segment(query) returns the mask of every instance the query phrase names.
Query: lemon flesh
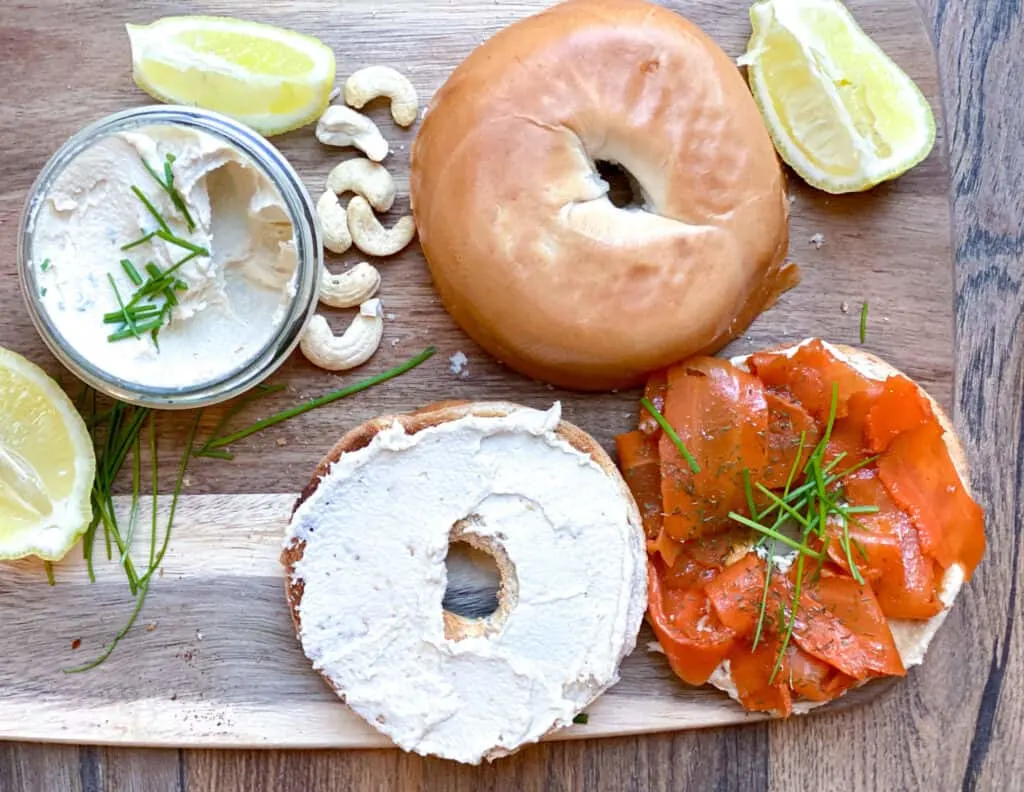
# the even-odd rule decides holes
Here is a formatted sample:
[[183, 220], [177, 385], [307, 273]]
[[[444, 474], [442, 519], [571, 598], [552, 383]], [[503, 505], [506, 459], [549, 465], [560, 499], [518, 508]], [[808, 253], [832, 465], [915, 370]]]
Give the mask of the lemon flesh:
[[270, 25], [223, 17], [188, 16], [162, 18], [147, 26], [126, 25], [132, 51], [133, 77], [140, 88], [161, 101], [219, 111], [266, 135], [279, 134], [305, 125], [317, 119], [327, 106], [335, 77], [335, 56], [329, 48], [315, 38]]
[[0, 348], [0, 559], [11, 559], [34, 555], [52, 561], [61, 559], [86, 530], [91, 518], [90, 496], [96, 468], [94, 449], [86, 425], [68, 397], [44, 371], [14, 352]]
[[927, 101], [913, 81], [866, 35], [839, 0], [760, 0], [750, 8], [753, 33], [740, 63], [747, 66], [750, 86], [781, 158], [811, 185], [832, 193], [860, 192], [904, 173], [926, 157], [934, 145], [936, 130], [934, 118]]

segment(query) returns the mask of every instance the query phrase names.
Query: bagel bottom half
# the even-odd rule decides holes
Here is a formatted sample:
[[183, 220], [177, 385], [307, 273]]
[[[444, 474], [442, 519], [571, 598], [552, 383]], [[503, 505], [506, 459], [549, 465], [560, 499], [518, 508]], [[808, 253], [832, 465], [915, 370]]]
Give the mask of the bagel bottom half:
[[[900, 658], [905, 668], [920, 665], [932, 640], [944, 621], [964, 582], [966, 571], [958, 564], [952, 564], [945, 572], [939, 588], [939, 597], [944, 606], [943, 610], [926, 620], [889, 619], [889, 626]], [[823, 343], [826, 349], [839, 359], [847, 363], [864, 376], [882, 382], [890, 376], [906, 375], [882, 359], [865, 351], [844, 345]], [[918, 385], [919, 393], [927, 399], [944, 432], [943, 439], [949, 452], [950, 458], [965, 490], [971, 494], [969, 470], [966, 456], [949, 417], [935, 399]], [[737, 689], [731, 677], [728, 659], [711, 674], [709, 683], [739, 701]], [[801, 715], [828, 702], [801, 701], [793, 702], [793, 712]], [[742, 370], [749, 370], [747, 363], [751, 356], [737, 356], [729, 361]], [[784, 353], [794, 350], [813, 339], [808, 339], [800, 344], [773, 348], [766, 351]]]
[[[448, 403], [407, 414], [376, 418], [347, 433], [323, 461], [297, 503], [285, 541], [286, 593], [297, 635], [312, 664], [351, 709], [405, 750], [472, 763], [505, 755], [563, 725], [618, 679], [618, 665], [633, 648], [646, 604], [646, 560], [640, 516], [633, 498], [610, 458], [588, 434], [561, 420], [559, 404], [544, 412], [508, 403]], [[493, 556], [501, 576], [498, 609], [485, 619], [469, 619], [443, 610], [447, 552], [452, 541], [463, 541]]]

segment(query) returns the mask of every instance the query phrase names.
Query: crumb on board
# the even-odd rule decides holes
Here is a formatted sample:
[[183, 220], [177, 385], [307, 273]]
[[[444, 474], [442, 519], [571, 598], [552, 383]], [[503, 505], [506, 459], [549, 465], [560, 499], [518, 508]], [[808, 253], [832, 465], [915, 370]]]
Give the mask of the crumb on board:
[[71, 650], [77, 650], [81, 645], [81, 639], [77, 638], [71, 641]]
[[651, 653], [660, 653], [665, 654], [664, 650], [660, 644], [656, 641], [650, 641], [647, 645], [647, 651]]
[[393, 321], [396, 319], [396, 315], [393, 313], [390, 313], [390, 312], [386, 314], [386, 319], [389, 321]]
[[152, 622], [147, 624], [145, 628], [147, 632], [151, 632], [155, 630], [157, 626], [156, 622]]
[[284, 438], [277, 438], [276, 443], [277, 447], [285, 447], [287, 444], [287, 440]]
[[820, 249], [825, 242], [825, 235], [819, 232], [810, 237], [809, 242], [810, 244], [814, 245], [816, 249]]
[[390, 343], [392, 347], [396, 347], [400, 343], [400, 339], [396, 338], [390, 341]]
[[453, 374], [464, 378], [468, 376], [468, 359], [464, 352], [458, 351], [449, 358], [449, 371]]
[[840, 308], [841, 312], [845, 314], [848, 313], [849, 309], [849, 304], [847, 301], [843, 301], [840, 306]]
[[203, 635], [202, 631], [197, 629], [196, 632], [196, 637], [197, 641], [202, 641], [203, 639]]

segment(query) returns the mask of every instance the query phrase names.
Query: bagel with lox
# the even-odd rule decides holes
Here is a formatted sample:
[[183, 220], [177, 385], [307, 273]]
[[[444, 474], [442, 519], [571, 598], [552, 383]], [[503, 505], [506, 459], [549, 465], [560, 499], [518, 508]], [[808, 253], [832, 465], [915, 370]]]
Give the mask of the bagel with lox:
[[640, 508], [648, 541], [649, 621], [674, 672], [689, 685], [709, 683], [729, 693], [747, 709], [785, 716], [815, 708], [874, 678], [902, 675], [919, 663], [962, 586], [972, 575], [985, 549], [983, 511], [971, 496], [966, 458], [947, 414], [918, 384], [885, 362], [861, 350], [811, 340], [732, 359], [692, 358], [651, 376], [642, 399], [638, 428], [617, 438], [619, 462]]

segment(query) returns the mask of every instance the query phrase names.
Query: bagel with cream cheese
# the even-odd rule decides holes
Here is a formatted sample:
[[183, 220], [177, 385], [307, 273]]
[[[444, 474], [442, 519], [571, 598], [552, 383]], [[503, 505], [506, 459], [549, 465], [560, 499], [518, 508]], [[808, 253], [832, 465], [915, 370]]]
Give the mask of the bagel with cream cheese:
[[[645, 408], [639, 431], [618, 437], [620, 461], [641, 507], [649, 540], [649, 620], [676, 674], [691, 684], [712, 683], [751, 709], [785, 715], [807, 711], [879, 676], [901, 675], [920, 662], [965, 580], [970, 578], [985, 549], [983, 513], [971, 497], [966, 459], [947, 414], [923, 389], [889, 364], [861, 350], [812, 340], [726, 361], [706, 358], [687, 360], [648, 382], [647, 396], [693, 458], [696, 469], [674, 462], [675, 442], [661, 434], [651, 447], [657, 424]], [[805, 537], [799, 553], [751, 528], [750, 519], [763, 527], [774, 502], [765, 490], [786, 498], [798, 517], [819, 519], [788, 494], [814, 478], [806, 469], [819, 448], [818, 468], [836, 477], [824, 487], [836, 509], [821, 507], [821, 535], [791, 519], [768, 521], [791, 538]]]
[[[294, 509], [282, 553], [288, 601], [301, 646], [315, 668], [354, 712], [406, 750], [471, 763], [504, 756], [564, 725], [618, 679], [619, 661], [633, 649], [646, 604], [646, 566], [640, 517], [632, 497], [613, 462], [590, 436], [561, 419], [558, 403], [546, 412], [507, 403], [449, 403], [408, 414], [375, 418], [345, 435], [321, 464]], [[464, 541], [494, 557], [501, 576], [497, 611], [484, 619], [468, 619], [442, 609], [447, 580], [445, 561], [451, 541]]]
[[[799, 277], [784, 260], [788, 242], [787, 209], [780, 166], [761, 116], [735, 64], [704, 32], [676, 13], [643, 0], [570, 0], [504, 29], [470, 54], [434, 96], [412, 149], [411, 200], [422, 247], [440, 297], [455, 321], [492, 356], [527, 376], [575, 389], [600, 390], [640, 384], [647, 373], [694, 354], [713, 352], [739, 333]], [[620, 165], [635, 185], [632, 204], [614, 206], [597, 164]]]

